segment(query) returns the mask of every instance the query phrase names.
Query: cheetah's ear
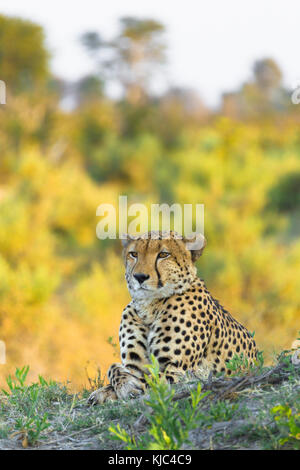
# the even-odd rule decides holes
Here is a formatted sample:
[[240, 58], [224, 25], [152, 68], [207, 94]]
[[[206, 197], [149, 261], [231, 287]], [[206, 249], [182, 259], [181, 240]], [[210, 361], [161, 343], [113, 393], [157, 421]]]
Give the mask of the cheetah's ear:
[[206, 245], [206, 241], [205, 237], [201, 234], [200, 233], [190, 237], [186, 237], [182, 240], [186, 243], [186, 247], [191, 253], [192, 261], [195, 262], [201, 255]]

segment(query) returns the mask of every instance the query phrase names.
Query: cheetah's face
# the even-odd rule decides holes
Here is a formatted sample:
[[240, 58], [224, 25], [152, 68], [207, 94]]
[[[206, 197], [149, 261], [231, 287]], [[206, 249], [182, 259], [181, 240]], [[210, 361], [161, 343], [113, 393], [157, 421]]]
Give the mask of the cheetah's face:
[[175, 238], [174, 232], [168, 233], [168, 238], [160, 232], [149, 232], [137, 238], [127, 237], [123, 244], [124, 248], [123, 253], [126, 270], [126, 279], [129, 290], [132, 297], [138, 299], [147, 298], [154, 299], [168, 297], [175, 293], [181, 293], [189, 288], [196, 275], [196, 268], [193, 263], [201, 254], [205, 245], [205, 238], [201, 235], [201, 242], [197, 250], [190, 251], [187, 247], [188, 240]]

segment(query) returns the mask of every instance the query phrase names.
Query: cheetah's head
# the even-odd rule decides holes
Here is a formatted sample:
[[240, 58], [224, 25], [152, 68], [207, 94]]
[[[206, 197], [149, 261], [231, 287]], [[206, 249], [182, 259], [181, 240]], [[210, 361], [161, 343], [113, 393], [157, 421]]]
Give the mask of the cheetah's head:
[[182, 293], [188, 289], [196, 276], [196, 269], [194, 263], [202, 253], [206, 243], [205, 238], [199, 234], [192, 240], [181, 237], [174, 232], [149, 232], [137, 237], [132, 237], [127, 235], [123, 242], [123, 254], [126, 271], [125, 276], [129, 291], [133, 299], [141, 299], [145, 298], [154, 299], [168, 297], [175, 293]]

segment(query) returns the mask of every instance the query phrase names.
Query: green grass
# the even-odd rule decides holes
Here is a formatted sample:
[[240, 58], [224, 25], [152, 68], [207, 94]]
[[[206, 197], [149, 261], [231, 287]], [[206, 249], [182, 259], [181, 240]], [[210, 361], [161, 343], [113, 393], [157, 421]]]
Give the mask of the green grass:
[[[120, 401], [93, 407], [87, 406], [87, 398], [91, 390], [86, 388], [79, 393], [71, 393], [67, 384], [62, 384], [39, 376], [38, 382], [27, 384], [28, 366], [16, 369], [15, 375], [7, 377], [5, 389], [0, 390], [0, 448], [19, 448], [26, 447], [60, 449], [246, 449], [299, 449], [300, 437], [300, 366], [292, 365], [290, 353], [285, 351], [278, 358], [284, 369], [284, 380], [278, 382], [276, 372], [270, 376], [272, 380], [218, 397], [213, 391], [207, 394], [207, 382], [188, 376], [180, 383], [171, 386], [159, 378], [158, 366], [155, 360], [149, 367], [149, 374], [147, 378], [149, 389], [146, 398], [124, 401]], [[238, 361], [236, 357], [233, 365], [235, 378], [220, 377], [212, 380], [229, 382], [248, 375], [255, 377], [273, 371], [272, 367], [265, 367], [261, 361], [255, 369], [245, 371], [243, 360]], [[91, 387], [102, 382], [100, 374], [90, 381]]]

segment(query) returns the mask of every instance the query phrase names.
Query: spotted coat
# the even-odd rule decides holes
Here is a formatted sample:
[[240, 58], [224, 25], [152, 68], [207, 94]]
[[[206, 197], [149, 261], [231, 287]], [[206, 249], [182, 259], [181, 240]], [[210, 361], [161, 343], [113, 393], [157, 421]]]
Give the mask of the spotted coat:
[[157, 358], [161, 372], [169, 382], [176, 382], [187, 371], [197, 371], [200, 366], [216, 372], [222, 371], [230, 375], [230, 370], [226, 368], [226, 363], [236, 354], [243, 354], [251, 364], [255, 361], [257, 353], [255, 342], [248, 330], [230, 315], [208, 291], [203, 280], [197, 277], [194, 263], [202, 253], [205, 245], [205, 239], [201, 237], [197, 249], [190, 251], [187, 247], [187, 240], [176, 238], [173, 232], [167, 238], [163, 238], [161, 232], [150, 232], [147, 237], [126, 240], [124, 250], [124, 258], [126, 269], [126, 278], [132, 300], [123, 311], [119, 332], [121, 364], [113, 364], [108, 371], [109, 385], [94, 392], [89, 398], [89, 403], [102, 403], [110, 399], [133, 397], [144, 393], [146, 387], [145, 374], [152, 354]]

